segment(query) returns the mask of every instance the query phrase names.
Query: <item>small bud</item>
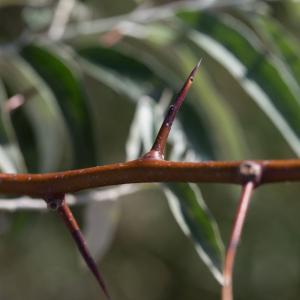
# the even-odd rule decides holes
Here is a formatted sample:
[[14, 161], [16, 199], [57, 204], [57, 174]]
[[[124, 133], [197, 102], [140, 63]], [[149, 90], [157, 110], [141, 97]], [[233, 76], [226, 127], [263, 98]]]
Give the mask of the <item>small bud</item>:
[[61, 207], [64, 200], [64, 197], [48, 197], [50, 198], [46, 198], [45, 200], [47, 204], [48, 209], [54, 210], [54, 211], [58, 209], [60, 207]]
[[243, 178], [243, 181], [248, 182], [248, 181], [252, 181], [257, 185], [258, 185], [261, 179], [262, 175], [262, 166], [259, 164], [255, 162], [251, 161], [244, 161], [240, 166], [240, 167], [239, 171]]

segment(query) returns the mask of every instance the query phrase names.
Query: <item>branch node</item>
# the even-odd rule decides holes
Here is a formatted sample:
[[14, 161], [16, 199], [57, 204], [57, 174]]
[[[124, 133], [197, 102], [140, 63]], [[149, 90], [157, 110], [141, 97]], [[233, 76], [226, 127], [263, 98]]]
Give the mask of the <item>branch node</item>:
[[249, 182], [253, 182], [256, 186], [259, 185], [260, 182], [262, 177], [263, 170], [261, 165], [253, 161], [245, 161], [241, 163], [239, 170], [241, 177], [242, 175], [242, 180], [244, 183]]
[[151, 150], [144, 155], [142, 157], [143, 160], [164, 160], [164, 155], [159, 151], [155, 150]]
[[55, 195], [44, 197], [44, 199], [47, 205], [48, 209], [55, 211], [59, 209], [63, 204], [65, 197], [65, 195], [63, 194], [61, 195]]

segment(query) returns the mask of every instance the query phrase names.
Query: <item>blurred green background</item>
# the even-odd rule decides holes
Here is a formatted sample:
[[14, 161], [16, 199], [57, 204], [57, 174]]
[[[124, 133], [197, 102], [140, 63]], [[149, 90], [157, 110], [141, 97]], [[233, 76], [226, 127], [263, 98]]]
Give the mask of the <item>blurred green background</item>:
[[[288, 159], [300, 156], [300, 2], [295, 0], [269, 1], [241, 0], [187, 0], [183, 1], [145, 0], [100, 1], [92, 0], [0, 0], [0, 172], [22, 172], [41, 173], [87, 167], [134, 159], [149, 149], [162, 120], [164, 111], [197, 61], [203, 57], [201, 69], [173, 128], [167, 153], [167, 160], [190, 160]], [[185, 185], [173, 187], [156, 184], [142, 184], [83, 192], [68, 196], [81, 202], [72, 208], [87, 238], [89, 246], [106, 280], [113, 299], [131, 300], [220, 299], [220, 286], [202, 260], [204, 251], [216, 269], [221, 269], [224, 250], [220, 236], [226, 246], [240, 189], [229, 185], [201, 184], [197, 187]], [[19, 207], [3, 204], [9, 198], [3, 194], [0, 200], [0, 300], [35, 299], [104, 299], [95, 281], [83, 263], [67, 231], [55, 213], [46, 211], [44, 206], [34, 208], [30, 198], [9, 199]], [[234, 274], [235, 299], [300, 299], [300, 289], [299, 184], [284, 183], [260, 188], [254, 195], [239, 249]], [[191, 232], [182, 231], [167, 203], [173, 199], [179, 206], [178, 212]]]

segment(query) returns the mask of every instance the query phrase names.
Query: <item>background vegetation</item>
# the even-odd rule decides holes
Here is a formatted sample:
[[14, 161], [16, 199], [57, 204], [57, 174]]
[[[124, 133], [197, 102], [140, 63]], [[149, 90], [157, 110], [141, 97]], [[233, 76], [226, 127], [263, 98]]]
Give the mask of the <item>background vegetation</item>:
[[[300, 154], [300, 64], [299, 23], [300, 7], [298, 1], [228, 1], [144, 1], [140, 0], [104, 1], [0, 0], [0, 98], [1, 102], [0, 151], [0, 167], [2, 172], [48, 172], [107, 164], [136, 158], [148, 149], [161, 122], [165, 108], [199, 58], [203, 59], [200, 73], [172, 131], [167, 158], [174, 160], [221, 160], [294, 158]], [[199, 186], [211, 214], [207, 210], [196, 186], [193, 191], [173, 187], [166, 192], [166, 186], [155, 184], [111, 188], [107, 191], [90, 191], [74, 195], [87, 205], [74, 207], [92, 251], [104, 274], [113, 298], [126, 300], [193, 299], [220, 299], [220, 287], [202, 260], [204, 251], [218, 270], [222, 263], [223, 247], [220, 238], [227, 241], [239, 191], [236, 187], [213, 184]], [[0, 215], [0, 299], [99, 299], [99, 288], [81, 261], [71, 239], [55, 214], [29, 209], [10, 212], [2, 208]], [[300, 256], [298, 183], [263, 187], [255, 194], [239, 251], [235, 271], [235, 293], [237, 299], [300, 299]], [[168, 203], [174, 195], [193, 237], [193, 242], [183, 232], [170, 211]], [[195, 190], [200, 204], [195, 205]]]

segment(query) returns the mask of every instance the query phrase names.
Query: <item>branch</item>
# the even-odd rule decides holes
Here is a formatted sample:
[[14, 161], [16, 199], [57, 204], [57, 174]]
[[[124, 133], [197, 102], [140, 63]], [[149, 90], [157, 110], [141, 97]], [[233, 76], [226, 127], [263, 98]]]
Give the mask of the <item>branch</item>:
[[53, 20], [48, 31], [49, 38], [54, 40], [58, 40], [63, 36], [65, 29], [66, 26], [71, 16], [72, 11], [76, 3], [76, 0], [59, 0], [56, 9], [54, 13]]
[[261, 166], [255, 163], [251, 162], [246, 162], [243, 164], [241, 164], [240, 171], [241, 176], [244, 176], [245, 183], [244, 183], [236, 214], [230, 239], [227, 249], [226, 254], [223, 274], [224, 280], [222, 292], [222, 300], [233, 300], [232, 285], [232, 278], [234, 263], [236, 255], [237, 248], [239, 243], [242, 231], [249, 205], [252, 194], [256, 185], [258, 185], [261, 179], [262, 171]]
[[232, 276], [234, 261], [251, 195], [255, 187], [262, 184], [284, 181], [300, 181], [300, 160], [239, 161], [225, 162], [176, 162], [163, 160], [163, 153], [173, 121], [191, 85], [195, 74], [199, 68], [199, 62], [189, 76], [173, 105], [171, 105], [151, 150], [145, 155], [137, 160], [121, 163], [69, 171], [44, 174], [10, 174], [0, 173], [0, 193], [12, 195], [27, 195], [33, 197], [40, 197], [44, 199], [50, 208], [57, 210], [71, 233], [86, 263], [96, 278], [107, 298], [110, 299], [107, 289], [94, 261], [88, 250], [83, 236], [76, 221], [73, 216], [65, 198], [66, 193], [74, 193], [86, 189], [120, 184], [133, 183], [162, 182], [194, 182], [229, 183], [242, 185], [243, 189], [225, 261], [224, 274], [223, 300], [232, 300]]
[[[47, 195], [66, 193], [74, 193], [82, 190], [99, 187], [131, 183], [168, 182], [187, 182], [220, 183], [243, 184], [243, 178], [239, 173], [240, 166], [246, 161], [227, 161], [185, 162], [176, 162], [160, 160], [151, 160], [140, 159], [132, 161], [89, 168], [54, 173], [38, 174], [12, 174], [0, 173], [0, 193], [10, 195], [27, 195], [33, 197], [43, 197]], [[261, 166], [263, 171], [260, 184], [291, 181], [300, 181], [300, 160], [295, 159], [293, 160], [264, 160], [255, 162]]]
[[[245, 161], [219, 162], [214, 161], [206, 162], [180, 162], [166, 161], [162, 159], [163, 153], [171, 126], [178, 110], [184, 99], [186, 94], [199, 67], [200, 63], [198, 63], [189, 76], [177, 98], [175, 100], [175, 104], [171, 106], [158, 134], [151, 151], [147, 154], [139, 159], [127, 162], [89, 168], [54, 173], [42, 174], [10, 174], [0, 173], [0, 193], [11, 195], [27, 195], [33, 197], [48, 198], [57, 195], [76, 192], [87, 189], [106, 186], [131, 183], [168, 182], [201, 182], [244, 184], [244, 177], [240, 171], [241, 165], [246, 167]], [[300, 160], [272, 160], [270, 161], [255, 161], [256, 165], [259, 165], [262, 171], [260, 184], [285, 181], [300, 181]], [[149, 156], [151, 152], [156, 151], [157, 155]]]
[[[19, 49], [37, 40], [47, 43], [62, 41], [66, 41], [78, 38], [82, 35], [90, 35], [99, 34], [116, 29], [114, 28], [122, 29], [122, 23], [125, 22], [148, 23], [156, 21], [163, 20], [176, 16], [178, 12], [183, 10], [188, 11], [200, 11], [226, 8], [236, 6], [240, 6], [259, 3], [262, 1], [260, 0], [246, 0], [242, 1], [238, 0], [229, 0], [225, 1], [207, 0], [197, 1], [191, 0], [183, 1], [185, 0], [145, 9], [138, 9], [126, 14], [89, 21], [81, 21], [75, 24], [67, 25], [68, 20], [70, 13], [69, 13], [64, 16], [65, 22], [64, 26], [61, 26], [60, 32], [45, 36], [45, 34], [34, 34], [27, 30], [22, 33], [20, 37], [15, 40], [11, 43], [1, 44], [0, 49], [0, 55], [9, 54], [20, 51]], [[275, 0], [267, 0], [268, 3]], [[74, 0], [70, 0], [71, 4]], [[72, 9], [70, 6], [70, 12]]]
[[212, 9], [219, 9], [234, 6], [258, 3], [261, 1], [259, 0], [243, 0], [245, 1], [235, 0], [220, 1], [212, 0], [207, 0], [197, 1], [190, 0], [186, 1], [180, 1], [145, 9], [139, 9], [127, 14], [97, 20], [82, 22], [67, 27], [63, 36], [62, 35], [62, 40], [67, 40], [76, 38], [80, 35], [90, 35], [102, 33], [110, 30], [124, 21], [128, 21], [142, 23], [146, 23], [166, 19], [175, 16], [177, 12], [183, 10], [194, 11], [198, 11]]

